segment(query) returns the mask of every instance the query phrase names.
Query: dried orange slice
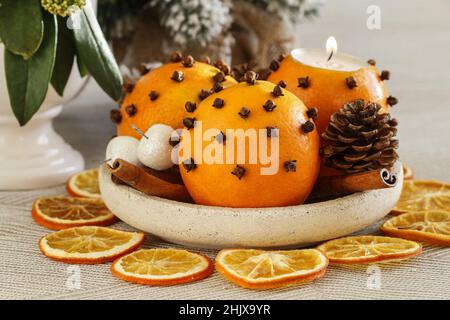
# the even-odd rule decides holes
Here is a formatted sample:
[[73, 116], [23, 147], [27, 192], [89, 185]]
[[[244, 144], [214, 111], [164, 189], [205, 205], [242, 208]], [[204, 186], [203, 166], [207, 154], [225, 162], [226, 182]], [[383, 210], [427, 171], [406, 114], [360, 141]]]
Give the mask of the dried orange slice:
[[78, 226], [85, 226], [89, 225], [104, 226], [114, 223], [117, 219], [106, 207], [101, 199], [76, 198], [61, 196], [41, 197], [34, 202], [32, 210], [32, 216], [37, 223], [47, 228], [54, 230], [58, 230]]
[[49, 258], [66, 263], [85, 264], [94, 264], [112, 261], [118, 257], [133, 251], [143, 243], [144, 237], [143, 233], [121, 231], [109, 228], [93, 226], [85, 226], [81, 227], [77, 227], [61, 230], [47, 235], [40, 239], [39, 246], [42, 253]]
[[66, 185], [66, 189], [69, 195], [76, 197], [97, 198], [101, 197], [99, 188], [98, 175], [98, 169], [89, 169], [81, 172], [70, 177]]
[[113, 275], [123, 280], [140, 284], [160, 286], [167, 286], [180, 284], [199, 280], [207, 277], [213, 273], [214, 269], [212, 262], [208, 257], [184, 250], [174, 249], [169, 248], [167, 249], [141, 249], [118, 259], [112, 264], [111, 269]]
[[404, 181], [402, 192], [400, 199], [396, 206], [391, 213], [394, 214], [398, 214], [406, 212], [413, 212], [432, 211], [437, 210], [450, 211], [450, 184], [437, 181], [428, 181], [410, 180], [408, 181]]
[[421, 241], [443, 245], [450, 246], [450, 212], [442, 211], [429, 211], [427, 212], [418, 212], [404, 213], [385, 222], [381, 228], [383, 232], [389, 235], [412, 240]]
[[244, 288], [257, 289], [265, 289], [283, 287], [312, 281], [324, 275], [328, 264], [328, 260], [324, 254], [315, 249], [276, 251], [270, 251], [247, 249], [226, 249], [219, 252], [216, 258], [216, 267], [217, 271], [230, 281]]
[[414, 179], [414, 173], [412, 168], [408, 166], [403, 163], [403, 174], [404, 180], [410, 180]]
[[316, 247], [328, 257], [330, 263], [343, 264], [351, 264], [377, 262], [387, 260], [396, 260], [409, 258], [421, 254], [422, 248], [420, 244], [412, 241], [396, 238], [380, 236], [356, 236], [341, 238], [329, 241], [322, 244]]

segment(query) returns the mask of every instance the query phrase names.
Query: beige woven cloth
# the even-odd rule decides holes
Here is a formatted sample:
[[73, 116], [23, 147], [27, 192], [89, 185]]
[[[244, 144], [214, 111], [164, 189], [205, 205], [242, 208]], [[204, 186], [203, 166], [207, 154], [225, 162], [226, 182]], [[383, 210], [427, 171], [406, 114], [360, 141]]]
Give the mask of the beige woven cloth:
[[[225, 280], [217, 273], [207, 279], [191, 284], [172, 287], [149, 287], [127, 283], [113, 277], [109, 270], [110, 264], [75, 267], [50, 260], [41, 255], [37, 243], [40, 238], [49, 231], [33, 222], [30, 213], [31, 202], [38, 196], [63, 193], [63, 187], [51, 189], [17, 193], [1, 193], [0, 198], [0, 253], [1, 257], [0, 272], [0, 298], [5, 299], [201, 299], [366, 299], [450, 299], [450, 248], [445, 249], [427, 245], [422, 255], [409, 261], [356, 267], [329, 267], [325, 277], [314, 283], [298, 287], [277, 290], [261, 291], [253, 291], [240, 288]], [[144, 247], [180, 247], [175, 245], [169, 244], [147, 235]], [[127, 230], [131, 228], [121, 222], [112, 226], [118, 229]], [[199, 250], [214, 259], [216, 252], [212, 250]], [[76, 275], [80, 282], [73, 280]]]
[[[426, 246], [423, 254], [416, 258], [406, 261], [368, 267], [330, 267], [325, 277], [314, 283], [298, 287], [265, 291], [252, 291], [243, 289], [228, 282], [216, 273], [212, 277], [196, 283], [166, 288], [141, 286], [127, 283], [113, 277], [109, 271], [109, 264], [75, 267], [51, 261], [40, 255], [37, 242], [48, 230], [37, 225], [32, 221], [30, 213], [31, 204], [36, 197], [64, 193], [64, 186], [54, 188], [22, 192], [0, 192], [0, 298], [7, 299], [450, 299], [450, 248]], [[400, 99], [400, 105], [393, 110], [400, 121], [401, 158], [415, 169], [417, 177], [450, 181], [450, 143], [448, 122], [450, 118], [450, 69], [448, 62], [450, 21], [445, 13], [450, 11], [450, 3], [446, 0], [434, 1], [432, 6], [422, 0], [401, 1], [377, 0], [382, 12], [382, 29], [373, 31], [366, 29], [366, 8], [373, 2], [368, 0], [341, 0], [328, 2], [323, 9], [321, 18], [316, 23], [302, 25], [299, 31], [299, 45], [322, 48], [328, 36], [335, 35], [343, 50], [368, 58], [376, 58], [380, 69], [389, 68], [392, 73], [392, 79], [389, 83], [390, 91]], [[87, 167], [95, 167], [102, 159], [107, 140], [113, 135], [113, 128], [108, 119], [108, 112], [113, 106], [92, 82], [87, 90], [65, 110], [63, 115], [56, 121], [56, 129], [86, 157]], [[145, 248], [171, 246], [147, 235]], [[114, 228], [129, 229], [124, 223], [117, 223]], [[368, 233], [377, 230], [378, 224], [363, 232]], [[216, 251], [201, 251], [213, 258]]]

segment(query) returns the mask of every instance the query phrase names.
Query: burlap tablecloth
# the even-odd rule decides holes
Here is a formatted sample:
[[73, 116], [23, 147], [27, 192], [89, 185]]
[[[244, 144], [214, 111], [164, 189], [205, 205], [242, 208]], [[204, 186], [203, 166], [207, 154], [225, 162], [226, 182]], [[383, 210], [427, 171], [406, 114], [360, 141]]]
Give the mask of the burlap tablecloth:
[[[109, 264], [75, 267], [51, 261], [43, 257], [38, 250], [37, 240], [49, 231], [32, 222], [30, 212], [31, 204], [36, 197], [64, 193], [64, 186], [54, 188], [22, 192], [0, 192], [0, 298], [7, 299], [114, 299], [360, 299], [450, 299], [450, 249], [426, 245], [421, 256], [402, 263], [398, 262], [367, 267], [330, 267], [325, 277], [315, 283], [299, 287], [266, 291], [251, 291], [240, 288], [226, 281], [216, 273], [208, 279], [187, 285], [163, 288], [129, 284], [112, 277], [109, 271]], [[326, 38], [332, 34], [337, 38], [342, 50], [367, 58], [376, 58], [380, 69], [389, 68], [392, 72], [392, 80], [388, 83], [392, 93], [400, 99], [400, 104], [393, 111], [400, 120], [401, 159], [414, 167], [417, 177], [450, 181], [450, 131], [448, 123], [450, 119], [450, 69], [448, 61], [450, 21], [447, 16], [450, 6], [446, 0], [435, 1], [431, 4], [420, 1], [378, 1], [382, 15], [382, 30], [370, 30], [366, 28], [366, 8], [372, 1], [341, 1], [328, 1], [322, 13], [322, 18], [315, 23], [302, 25], [299, 29], [299, 46], [323, 47]], [[103, 158], [104, 149], [109, 138], [114, 132], [108, 118], [108, 112], [112, 105], [92, 82], [86, 91], [65, 109], [64, 113], [56, 122], [56, 128], [69, 142], [82, 152], [86, 159], [87, 167], [95, 167]], [[145, 248], [171, 246], [147, 235]], [[122, 229], [130, 229], [123, 222], [113, 226]], [[378, 224], [362, 232], [367, 233], [377, 230]], [[216, 251], [202, 251], [214, 258]]]

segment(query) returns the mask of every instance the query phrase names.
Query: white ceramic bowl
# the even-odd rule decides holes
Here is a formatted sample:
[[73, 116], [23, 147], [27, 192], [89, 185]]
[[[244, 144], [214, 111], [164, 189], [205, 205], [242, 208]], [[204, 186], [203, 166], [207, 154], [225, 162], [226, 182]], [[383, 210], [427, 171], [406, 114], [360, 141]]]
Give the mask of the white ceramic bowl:
[[403, 180], [402, 165], [398, 162], [393, 170], [399, 180], [395, 187], [357, 193], [333, 200], [310, 204], [286, 207], [266, 208], [236, 208], [214, 207], [182, 203], [146, 195], [127, 186], [117, 185], [112, 182], [108, 169], [104, 165], [100, 169], [100, 188], [103, 199], [110, 210], [123, 221], [136, 228], [157, 236], [167, 241], [192, 247], [205, 248], [255, 247], [266, 248], [297, 247], [347, 235], [369, 226], [389, 213], [399, 199]]

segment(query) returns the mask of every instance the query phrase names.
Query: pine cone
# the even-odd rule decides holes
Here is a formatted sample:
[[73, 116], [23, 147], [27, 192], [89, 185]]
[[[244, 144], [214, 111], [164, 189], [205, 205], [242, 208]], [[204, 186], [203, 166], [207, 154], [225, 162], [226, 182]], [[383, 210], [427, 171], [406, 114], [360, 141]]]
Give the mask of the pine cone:
[[326, 165], [348, 173], [354, 173], [384, 168], [391, 168], [399, 157], [395, 150], [398, 148], [398, 141], [396, 138], [398, 120], [391, 118], [390, 113], [380, 114], [378, 113], [381, 108], [380, 104], [372, 103], [365, 104], [364, 100], [357, 100], [346, 104], [337, 112], [332, 115], [328, 127], [321, 137], [329, 144], [321, 150], [321, 154], [325, 159]]

